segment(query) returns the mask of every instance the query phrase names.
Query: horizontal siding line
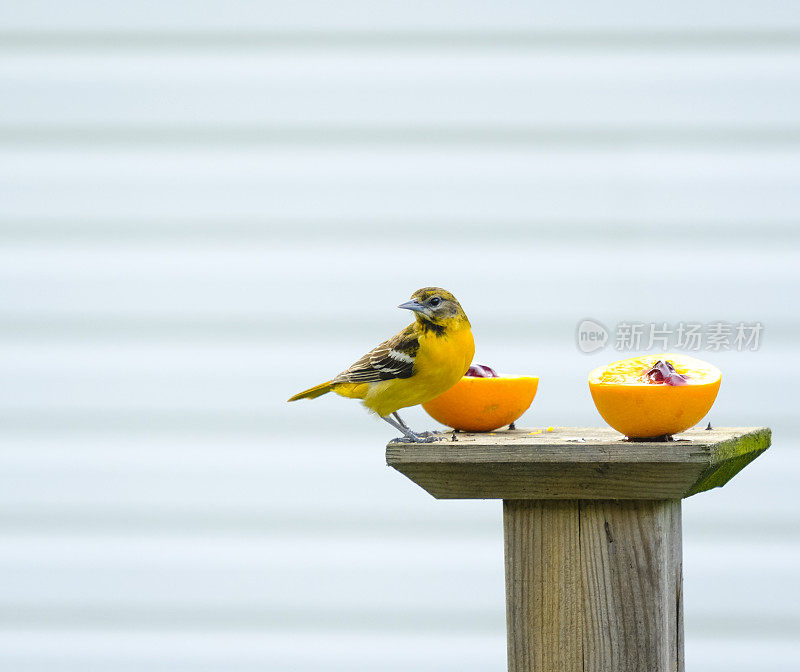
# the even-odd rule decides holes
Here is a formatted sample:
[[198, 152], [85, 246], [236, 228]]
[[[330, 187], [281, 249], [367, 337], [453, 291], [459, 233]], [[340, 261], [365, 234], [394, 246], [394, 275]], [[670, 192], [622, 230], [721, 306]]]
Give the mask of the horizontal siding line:
[[[91, 317], [76, 315], [70, 319], [64, 317], [12, 320], [0, 315], [0, 342], [34, 339], [38, 341], [45, 340], [49, 342], [104, 339], [141, 343], [143, 339], [152, 339], [159, 343], [166, 339], [198, 341], [221, 341], [233, 343], [255, 341], [266, 344], [275, 342], [276, 331], [280, 331], [280, 342], [308, 341], [315, 344], [320, 342], [319, 320], [309, 319], [303, 320], [287, 319], [277, 327], [274, 316], [254, 317], [234, 316], [230, 318], [159, 318], [142, 317], [120, 318], [95, 315]], [[344, 317], [333, 324], [327, 321], [327, 327], [333, 334], [327, 334], [324, 340], [328, 343], [349, 341], [351, 337], [376, 332], [384, 323], [380, 320], [359, 320], [357, 324]], [[563, 336], [563, 322], [538, 317], [530, 322], [531, 327], [535, 326], [538, 339], [547, 334]], [[501, 325], [493, 320], [492, 331], [501, 333], [510, 326], [520, 330], [520, 321], [509, 321]], [[779, 335], [779, 329], [770, 324], [770, 332], [774, 329]], [[580, 318], [576, 317], [576, 326]]]
[[[160, 633], [185, 633], [196, 629], [240, 632], [252, 629], [282, 632], [366, 632], [439, 633], [458, 634], [463, 633], [500, 634], [505, 632], [505, 618], [501, 599], [499, 607], [482, 609], [459, 606], [450, 609], [434, 607], [420, 595], [422, 609], [409, 609], [384, 603], [373, 608], [357, 608], [341, 606], [331, 610], [319, 605], [316, 609], [280, 609], [221, 606], [213, 603], [169, 608], [151, 605], [139, 608], [132, 606], [55, 606], [38, 608], [19, 604], [0, 607], [0, 628], [53, 629], [90, 629], [102, 632], [121, 628], [139, 630], [158, 628]], [[737, 635], [747, 640], [792, 641], [800, 626], [800, 617], [787, 618], [785, 614], [752, 613], [745, 619], [738, 613], [711, 612], [697, 615], [689, 609], [692, 626], [705, 635]]]
[[[337, 541], [360, 538], [367, 534], [376, 541], [385, 538], [483, 540], [490, 544], [500, 534], [497, 520], [484, 520], [471, 516], [431, 518], [425, 513], [415, 514], [406, 509], [395, 515], [380, 510], [369, 516], [360, 515], [363, 507], [357, 506], [359, 514], [328, 508], [325, 514], [288, 515], [283, 511], [271, 514], [262, 504], [257, 508], [265, 513], [223, 511], [219, 504], [202, 507], [184, 503], [180, 514], [173, 508], [144, 503], [139, 507], [120, 507], [110, 510], [110, 503], [104, 498], [97, 497], [103, 504], [84, 507], [59, 504], [50, 508], [40, 505], [34, 513], [28, 505], [22, 512], [10, 511], [8, 504], [4, 504], [0, 522], [0, 534], [6, 536], [17, 533], [64, 535], [119, 535], [122, 529], [126, 535], [211, 537], [248, 537], [279, 534], [282, 538], [333, 538]], [[789, 512], [784, 515], [763, 517], [759, 511], [748, 520], [738, 512], [727, 519], [713, 518], [692, 523], [688, 531], [684, 522], [684, 535], [701, 534], [704, 541], [716, 541], [722, 549], [725, 543], [742, 535], [746, 531], [760, 542], [785, 542], [799, 536], [794, 531], [795, 512]]]
[[[10, 512], [8, 504], [4, 504], [0, 522], [0, 534], [7, 535], [18, 532], [57, 535], [90, 533], [99, 537], [120, 534], [159, 536], [189, 535], [198, 538], [221, 535], [225, 537], [248, 537], [279, 534], [282, 538], [297, 538], [312, 537], [317, 540], [329, 537], [339, 542], [351, 538], [361, 538], [368, 533], [371, 539], [425, 538], [493, 541], [499, 537], [498, 520], [485, 522], [474, 517], [432, 519], [417, 516], [405, 509], [395, 515], [377, 512], [368, 517], [349, 512], [345, 515], [334, 508], [327, 507], [325, 514], [302, 516], [283, 512], [228, 512], [218, 503], [195, 507], [185, 502], [180, 513], [176, 513], [173, 507], [156, 506], [151, 503], [125, 510], [117, 505], [110, 511], [111, 505], [106, 498], [99, 498], [103, 506], [75, 507], [61, 503], [49, 510], [40, 505], [33, 514], [29, 506], [20, 512]], [[760, 539], [787, 541], [786, 521], [752, 520]], [[737, 518], [734, 530], [730, 529], [718, 534], [718, 525], [710, 526], [705, 537], [725, 539], [747, 527], [747, 522]], [[262, 503], [257, 510], [265, 510]]]
[[[320, 187], [321, 182], [342, 189], [374, 187], [399, 190], [433, 184], [442, 188], [441, 177], [448, 177], [456, 188], [468, 185], [471, 191], [485, 183], [490, 190], [524, 185], [530, 189], [538, 185], [530, 180], [540, 178], [545, 186], [585, 183], [587, 179], [620, 181], [625, 186], [635, 183], [639, 189], [679, 185], [684, 188], [699, 183], [705, 187], [730, 188], [731, 181], [746, 179], [747, 188], [763, 189], [774, 183], [781, 188], [796, 185], [800, 155], [795, 147], [775, 147], [766, 155], [690, 149], [641, 148], [591, 147], [584, 151], [580, 146], [563, 152], [532, 153], [525, 147], [438, 148], [425, 145], [389, 146], [382, 153], [370, 148], [341, 148], [311, 145], [303, 148], [277, 146], [267, 151], [243, 146], [209, 149], [188, 147], [181, 152], [155, 145], [127, 147], [125, 152], [93, 147], [8, 149], [1, 166], [7, 202], [13, 185], [31, 182], [51, 191], [66, 184], [74, 189], [89, 181], [95, 192], [99, 184], [124, 184], [134, 179], [147, 188], [206, 185], [229, 189], [234, 186], [270, 188], [279, 185], [282, 189]], [[328, 210], [314, 215], [328, 217]], [[603, 183], [607, 191], [614, 184]]]
[[[378, 319], [359, 319], [356, 323], [346, 317], [335, 320], [291, 317], [276, 325], [275, 316], [253, 317], [234, 315], [217, 318], [208, 317], [158, 318], [134, 315], [128, 318], [100, 314], [76, 315], [72, 317], [61, 316], [13, 319], [0, 315], [0, 344], [16, 342], [56, 343], [93, 342], [111, 340], [118, 344], [155, 342], [162, 345], [176, 342], [238, 344], [252, 342], [263, 343], [265, 347], [286, 343], [306, 343], [313, 347], [320, 342], [319, 328], [322, 320], [330, 333], [324, 339], [329, 346], [335, 343], [349, 343], [354, 336], [363, 339], [371, 333], [378, 333], [386, 321]], [[476, 324], [484, 337], [490, 334], [504, 334], [507, 346], [517, 342], [530, 342], [530, 334], [535, 332], [538, 343], [565, 342], [584, 316], [576, 315], [572, 324], [561, 318], [549, 318], [539, 313], [530, 318], [502, 319], [494, 318]], [[772, 348], [777, 344], [790, 347], [796, 343], [796, 334], [800, 332], [800, 320], [787, 315], [781, 322], [763, 321], [762, 341]], [[745, 315], [740, 320], [747, 324], [757, 321]], [[613, 331], [616, 322], [605, 320], [607, 328]], [[667, 324], [675, 328], [674, 321], [667, 320]], [[649, 324], [650, 320], [638, 320]], [[704, 324], [712, 322], [696, 320]]]
[[[330, 610], [319, 604], [315, 610], [266, 607], [226, 606], [215, 604], [167, 607], [151, 604], [141, 608], [131, 605], [89, 606], [80, 605], [33, 607], [22, 604], [0, 605], [0, 628], [16, 627], [39, 628], [89, 628], [101, 630], [120, 628], [158, 628], [160, 632], [169, 631], [183, 632], [198, 629], [232, 630], [263, 629], [282, 631], [330, 631], [399, 632], [437, 631], [481, 633], [505, 631], [504, 611], [501, 600], [498, 608], [486, 609], [470, 608], [462, 606], [434, 609], [426, 603], [424, 609], [407, 610], [403, 607], [384, 604], [371, 608], [350, 607], [342, 605]], [[765, 619], [780, 621], [786, 629], [793, 624], [763, 614]]]
[[800, 48], [800, 29], [673, 29], [663, 30], [644, 28], [613, 30], [548, 30], [478, 29], [452, 30], [355, 30], [341, 29], [319, 30], [130, 30], [0, 30], [0, 50], [40, 50], [45, 49], [114, 51], [147, 49], [190, 50], [207, 49], [321, 49], [344, 48], [385, 49], [416, 49], [420, 48], [504, 50], [509, 49], [550, 49], [626, 51], [679, 50], [746, 48], [765, 50]]
[[[111, 432], [136, 433], [141, 432], [150, 437], [159, 432], [184, 434], [188, 433], [219, 434], [226, 436], [248, 436], [263, 435], [274, 441], [277, 428], [287, 421], [286, 413], [268, 409], [269, 400], [264, 398], [264, 411], [222, 411], [211, 409], [124, 409], [120, 410], [96, 408], [91, 409], [59, 410], [40, 408], [22, 409], [11, 411], [0, 409], [0, 426], [4, 439], [15, 432], [22, 433], [27, 437], [69, 432], [85, 432], [92, 434]], [[324, 417], [328, 431], [349, 429], [354, 441], [371, 441], [371, 436], [365, 432], [375, 426], [362, 409], [356, 408], [364, 417], [355, 414], [349, 419], [329, 414]], [[387, 429], [379, 440], [389, 441], [394, 435]], [[290, 388], [280, 399], [282, 410], [286, 399], [294, 390]], [[294, 421], [303, 422], [304, 418], [297, 416]]]
[[[288, 342], [295, 344], [302, 343], [313, 349], [320, 348], [319, 331], [320, 323], [304, 329], [294, 326], [281, 327], [281, 339], [275, 339], [275, 327], [262, 328], [255, 326], [238, 330], [221, 326], [214, 328], [196, 329], [188, 325], [182, 328], [164, 329], [135, 326], [130, 329], [118, 328], [76, 328], [69, 330], [61, 328], [22, 329], [0, 331], [0, 347], [23, 343], [34, 345], [64, 345], [87, 344], [97, 345], [154, 344], [169, 346], [181, 344], [238, 346], [255, 343], [263, 345], [264, 349], [279, 347]], [[567, 327], [560, 323], [539, 321], [528, 323], [521, 328], [515, 324], [518, 331], [510, 334], [500, 326], [482, 324], [479, 331], [484, 339], [492, 335], [505, 336], [505, 346], [530, 344], [533, 332], [538, 346], [565, 344], [567, 338], [575, 338], [571, 335], [580, 320], [576, 319], [575, 324]], [[772, 350], [779, 345], [788, 358], [797, 342], [798, 325], [776, 327], [768, 322], [761, 336]], [[375, 344], [365, 341], [365, 335], [380, 333], [369, 325], [363, 329], [344, 329], [342, 322], [324, 322], [325, 329], [338, 331], [336, 338], [326, 338], [327, 345], [354, 343], [359, 338], [364, 350]], [[608, 357], [624, 358], [625, 352], [608, 350]], [[342, 368], [350, 362], [343, 361], [333, 365]], [[715, 352], [706, 352], [706, 357], [713, 357]], [[332, 375], [338, 371], [327, 371]]]
[[337, 126], [191, 126], [80, 125], [66, 126], [0, 126], [0, 146], [12, 147], [41, 146], [53, 147], [82, 146], [156, 145], [160, 148], [185, 145], [238, 147], [312, 145], [321, 147], [362, 145], [451, 145], [551, 147], [612, 148], [635, 146], [721, 147], [731, 150], [753, 151], [761, 147], [770, 148], [800, 145], [800, 126], [740, 126], [724, 128], [717, 125], [685, 127], [651, 126], [617, 128], [587, 127], [564, 128], [499, 125], [455, 126], [420, 125], [394, 126], [341, 125]]
[[685, 242], [708, 241], [715, 247], [737, 247], [744, 241], [750, 246], [782, 248], [785, 244], [800, 241], [800, 219], [790, 213], [786, 219], [735, 220], [647, 219], [645, 226], [641, 216], [629, 215], [631, 221], [610, 220], [600, 217], [596, 220], [534, 219], [505, 219], [501, 217], [488, 219], [446, 218], [436, 214], [426, 217], [391, 218], [381, 215], [366, 219], [360, 217], [346, 218], [179, 218], [167, 215], [157, 218], [145, 215], [138, 219], [116, 215], [76, 218], [71, 216], [39, 218], [9, 216], [0, 219], [0, 243], [43, 243], [49, 245], [127, 243], [132, 241], [219, 242], [262, 241], [274, 243], [277, 234], [284, 241], [306, 241], [311, 234], [316, 241], [332, 239], [344, 247], [366, 235], [372, 240], [391, 239], [399, 228], [408, 236], [424, 235], [430, 239], [448, 239], [455, 231], [460, 235], [491, 232], [493, 239], [509, 234], [535, 234], [537, 243], [565, 243], [578, 237], [583, 242], [606, 242], [618, 238], [627, 243], [651, 243], [654, 231], [666, 231]]

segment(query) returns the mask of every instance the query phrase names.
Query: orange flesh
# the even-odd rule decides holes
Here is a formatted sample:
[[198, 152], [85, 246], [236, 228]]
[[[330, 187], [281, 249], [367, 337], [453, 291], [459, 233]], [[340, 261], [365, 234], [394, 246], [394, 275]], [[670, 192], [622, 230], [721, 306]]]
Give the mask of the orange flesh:
[[[710, 410], [717, 395], [721, 381], [721, 373], [717, 368], [705, 362], [682, 354], [666, 353], [637, 357], [612, 363], [594, 370], [589, 377], [590, 390], [597, 409], [608, 424], [630, 438], [650, 438], [679, 433], [697, 424]], [[643, 375], [659, 360], [671, 362], [677, 373], [686, 375], [686, 384], [677, 386], [655, 383]]]
[[489, 378], [464, 377], [454, 386], [438, 397], [422, 404], [423, 408], [437, 421], [452, 428], [465, 431], [482, 432], [494, 430], [516, 421], [531, 405], [538, 387], [538, 378], [523, 376], [515, 377], [501, 376]]
[[687, 384], [705, 384], [721, 377], [720, 371], [715, 367], [705, 362], [685, 355], [670, 353], [642, 356], [618, 361], [594, 370], [590, 375], [589, 379], [590, 383], [599, 384], [612, 384], [635, 385], [643, 384], [642, 376], [658, 361], [669, 361], [678, 373], [687, 376]]

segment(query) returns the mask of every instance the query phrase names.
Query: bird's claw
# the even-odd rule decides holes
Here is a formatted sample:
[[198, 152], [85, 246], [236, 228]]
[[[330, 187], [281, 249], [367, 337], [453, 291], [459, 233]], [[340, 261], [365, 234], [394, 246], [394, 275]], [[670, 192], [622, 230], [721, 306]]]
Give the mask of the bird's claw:
[[439, 441], [442, 437], [434, 435], [436, 433], [430, 432], [426, 432], [419, 434], [414, 434], [409, 436], [399, 437], [391, 440], [390, 443], [401, 443], [405, 444], [410, 443], [430, 443]]

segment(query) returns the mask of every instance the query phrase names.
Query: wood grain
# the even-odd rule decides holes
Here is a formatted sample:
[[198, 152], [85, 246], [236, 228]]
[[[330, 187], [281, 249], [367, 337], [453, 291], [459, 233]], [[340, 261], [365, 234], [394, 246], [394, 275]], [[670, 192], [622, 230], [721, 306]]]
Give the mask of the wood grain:
[[580, 502], [580, 538], [584, 625], [583, 632], [585, 657], [583, 670], [590, 672], [627, 671], [670, 672], [681, 669], [683, 635], [681, 611], [682, 600], [681, 517], [680, 501], [595, 501]]
[[683, 655], [681, 519], [681, 501], [508, 500], [503, 505], [504, 516], [507, 617], [509, 671], [514, 672], [683, 672]]
[[555, 501], [510, 500], [504, 502], [504, 522], [508, 648], [508, 668], [510, 672], [521, 672], [531, 670], [582, 670], [582, 642], [580, 548], [578, 504], [575, 500]]
[[438, 498], [565, 499], [679, 499], [724, 484], [770, 446], [771, 432], [766, 428], [721, 428], [710, 431], [696, 429], [683, 433], [673, 442], [629, 442], [612, 430], [603, 428], [559, 428], [553, 432], [537, 433], [524, 429], [483, 434], [458, 434], [453, 442], [451, 434], [443, 434], [443, 441], [429, 444], [388, 444], [386, 454], [387, 463]]

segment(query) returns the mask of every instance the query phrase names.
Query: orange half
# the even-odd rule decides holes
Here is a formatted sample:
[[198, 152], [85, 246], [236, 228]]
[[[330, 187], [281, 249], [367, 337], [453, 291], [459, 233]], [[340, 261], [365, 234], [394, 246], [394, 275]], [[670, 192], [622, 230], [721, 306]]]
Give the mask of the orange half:
[[500, 428], [517, 420], [530, 406], [535, 396], [539, 381], [538, 377], [522, 376], [503, 376], [491, 378], [473, 377], [465, 376], [450, 389], [436, 398], [422, 404], [423, 408], [437, 421], [455, 429], [474, 432], [485, 432]]
[[[696, 425], [710, 410], [716, 398], [721, 382], [721, 372], [713, 365], [683, 354], [664, 353], [636, 357], [611, 363], [593, 370], [589, 376], [589, 388], [596, 407], [603, 418], [611, 427], [631, 438], [650, 438], [679, 433]], [[686, 376], [686, 385], [672, 385], [648, 382], [643, 373], [652, 368], [658, 360], [670, 362], [677, 373]]]

